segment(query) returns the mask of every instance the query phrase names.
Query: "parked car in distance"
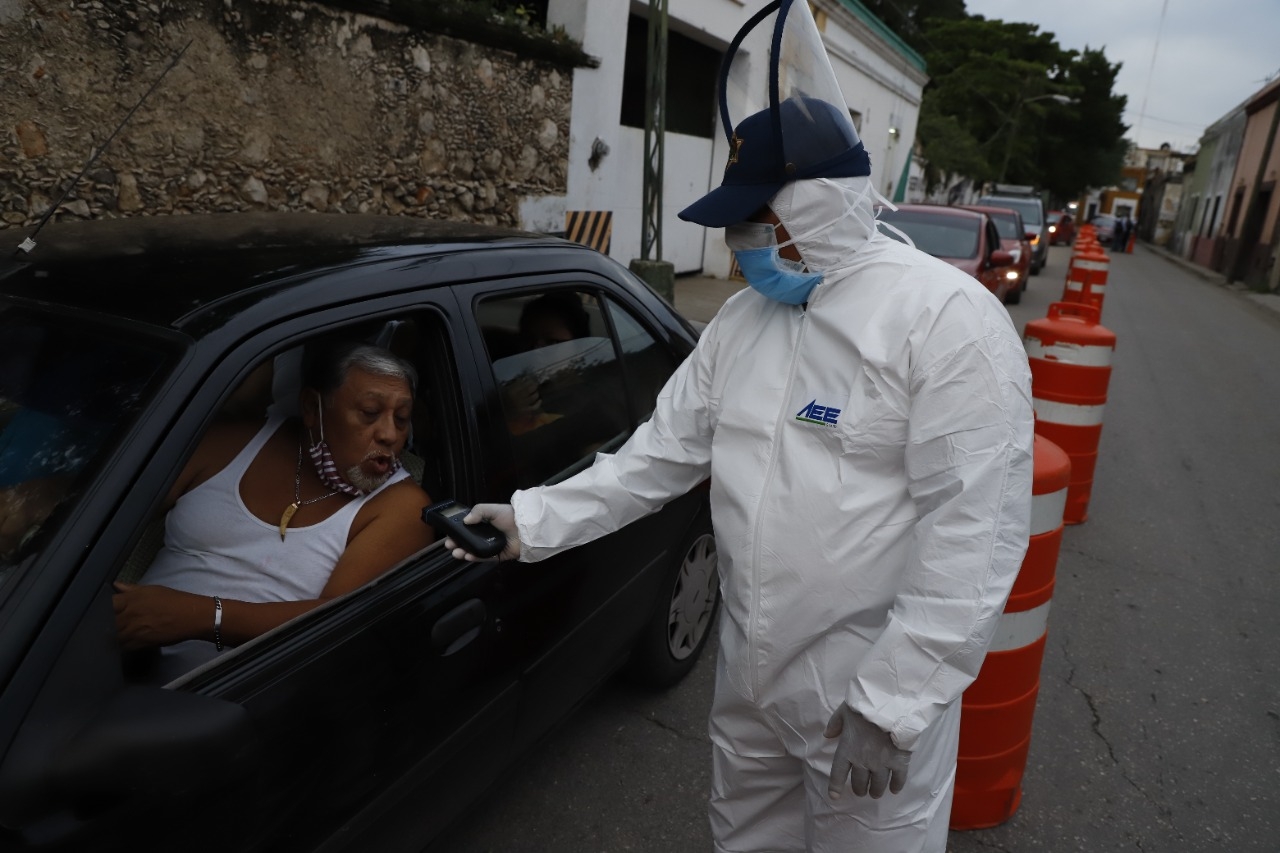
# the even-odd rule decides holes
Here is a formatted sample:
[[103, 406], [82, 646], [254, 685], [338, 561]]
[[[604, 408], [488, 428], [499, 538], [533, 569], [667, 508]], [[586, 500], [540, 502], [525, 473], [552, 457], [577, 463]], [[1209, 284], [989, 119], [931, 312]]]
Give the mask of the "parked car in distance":
[[1115, 216], [1108, 214], [1097, 214], [1090, 222], [1094, 227], [1096, 231], [1096, 239], [1104, 245], [1111, 246], [1114, 237], [1116, 225], [1118, 220]]
[[[333, 339], [378, 341], [415, 365], [419, 376], [405, 465], [433, 500], [506, 501], [515, 489], [566, 478], [624, 442], [651, 411], [659, 389], [696, 343], [692, 327], [624, 267], [585, 246], [524, 232], [401, 217], [282, 213], [128, 218], [47, 226], [30, 255], [13, 252], [27, 232], [0, 233], [0, 364], [0, 444], [33, 465], [4, 467], [0, 511], [22, 528], [0, 551], [0, 837], [5, 851], [422, 851], [523, 752], [622, 666], [648, 684], [669, 685], [688, 673], [706, 641], [718, 603], [718, 575], [706, 484], [612, 535], [533, 565], [455, 560], [439, 540], [366, 584], [170, 680], [155, 678], [155, 655], [121, 649], [114, 638], [113, 581], [138, 578], [163, 530], [165, 497], [210, 424], [237, 416], [261, 421], [266, 404], [298, 400], [287, 368], [306, 343]], [[575, 333], [562, 342], [535, 344], [521, 323], [526, 307], [547, 295], [572, 306]], [[503, 391], [514, 378], [537, 383], [544, 419], [516, 428], [514, 398]]]
[[1026, 238], [1025, 229], [1019, 213], [1010, 208], [970, 206], [966, 205], [966, 209], [975, 210], [986, 214], [993, 220], [999, 233], [1002, 248], [1010, 253], [1015, 263], [1004, 273], [1010, 284], [1004, 300], [1008, 304], [1018, 304], [1028, 284], [1028, 279], [1032, 256], [1030, 245]]
[[1022, 217], [1028, 241], [1031, 246], [1033, 256], [1030, 269], [1031, 275], [1037, 275], [1047, 262], [1049, 244], [1048, 225], [1041, 199], [1035, 195], [1017, 195], [997, 193], [980, 197], [974, 203], [975, 205], [1011, 208], [1018, 211]]
[[[958, 207], [922, 204], [901, 204], [896, 211], [886, 207], [879, 212], [879, 219], [892, 225], [906, 233], [918, 249], [945, 261], [970, 274], [1003, 302], [1012, 287], [1008, 275], [1014, 263], [1012, 255], [1001, 247], [1001, 240], [995, 224], [987, 214]], [[902, 239], [886, 229], [885, 233], [896, 239]]]
[[1061, 244], [1070, 245], [1074, 242], [1076, 228], [1073, 216], [1067, 212], [1055, 210], [1047, 213], [1049, 238], [1051, 246]]

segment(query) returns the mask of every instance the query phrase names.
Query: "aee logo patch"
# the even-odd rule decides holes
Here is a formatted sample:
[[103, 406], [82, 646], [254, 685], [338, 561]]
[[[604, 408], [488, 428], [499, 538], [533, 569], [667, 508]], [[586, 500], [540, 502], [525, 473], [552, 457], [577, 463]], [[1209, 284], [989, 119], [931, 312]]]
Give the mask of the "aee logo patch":
[[816, 399], [814, 399], [800, 410], [796, 415], [796, 420], [805, 423], [809, 423], [832, 427], [836, 426], [842, 409], [817, 404]]

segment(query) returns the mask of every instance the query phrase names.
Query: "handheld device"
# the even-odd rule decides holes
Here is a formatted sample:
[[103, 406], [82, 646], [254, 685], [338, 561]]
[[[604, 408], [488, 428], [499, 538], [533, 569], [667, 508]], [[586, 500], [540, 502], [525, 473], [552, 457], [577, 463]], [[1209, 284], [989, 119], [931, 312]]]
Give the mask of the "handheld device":
[[467, 551], [481, 558], [495, 557], [506, 547], [506, 538], [504, 534], [488, 523], [464, 524], [462, 520], [469, 512], [471, 508], [450, 499], [425, 507], [422, 511], [422, 520], [439, 533], [450, 538]]

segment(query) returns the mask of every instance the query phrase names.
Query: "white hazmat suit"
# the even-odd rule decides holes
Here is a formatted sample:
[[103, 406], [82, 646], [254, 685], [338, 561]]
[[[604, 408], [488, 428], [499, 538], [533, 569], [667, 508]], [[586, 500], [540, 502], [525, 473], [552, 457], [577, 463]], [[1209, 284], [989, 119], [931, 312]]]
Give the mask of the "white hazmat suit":
[[[618, 529], [709, 477], [724, 606], [710, 734], [714, 749], [711, 822], [719, 851], [944, 851], [955, 769], [961, 693], [976, 676], [1027, 545], [1031, 495], [1033, 426], [1027, 357], [1004, 307], [971, 276], [875, 231], [867, 177], [796, 181], [783, 187], [770, 205], [790, 233], [808, 268], [825, 274], [805, 306], [785, 305], [747, 288], [727, 301], [660, 395], [653, 415], [622, 448], [564, 483], [517, 492], [512, 499], [524, 560], [536, 560]], [[913, 753], [905, 790], [879, 798], [826, 796], [835, 742], [823, 737], [824, 726], [844, 702]]]

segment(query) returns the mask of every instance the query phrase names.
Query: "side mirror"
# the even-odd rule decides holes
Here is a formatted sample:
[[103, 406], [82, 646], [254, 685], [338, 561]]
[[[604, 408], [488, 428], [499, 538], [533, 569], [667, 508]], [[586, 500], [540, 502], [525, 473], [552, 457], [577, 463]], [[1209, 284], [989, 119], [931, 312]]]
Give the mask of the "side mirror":
[[991, 253], [988, 259], [988, 265], [991, 267], [997, 267], [1010, 266], [1014, 264], [1014, 260], [1012, 254], [1006, 250], [1002, 249], [994, 249]]

